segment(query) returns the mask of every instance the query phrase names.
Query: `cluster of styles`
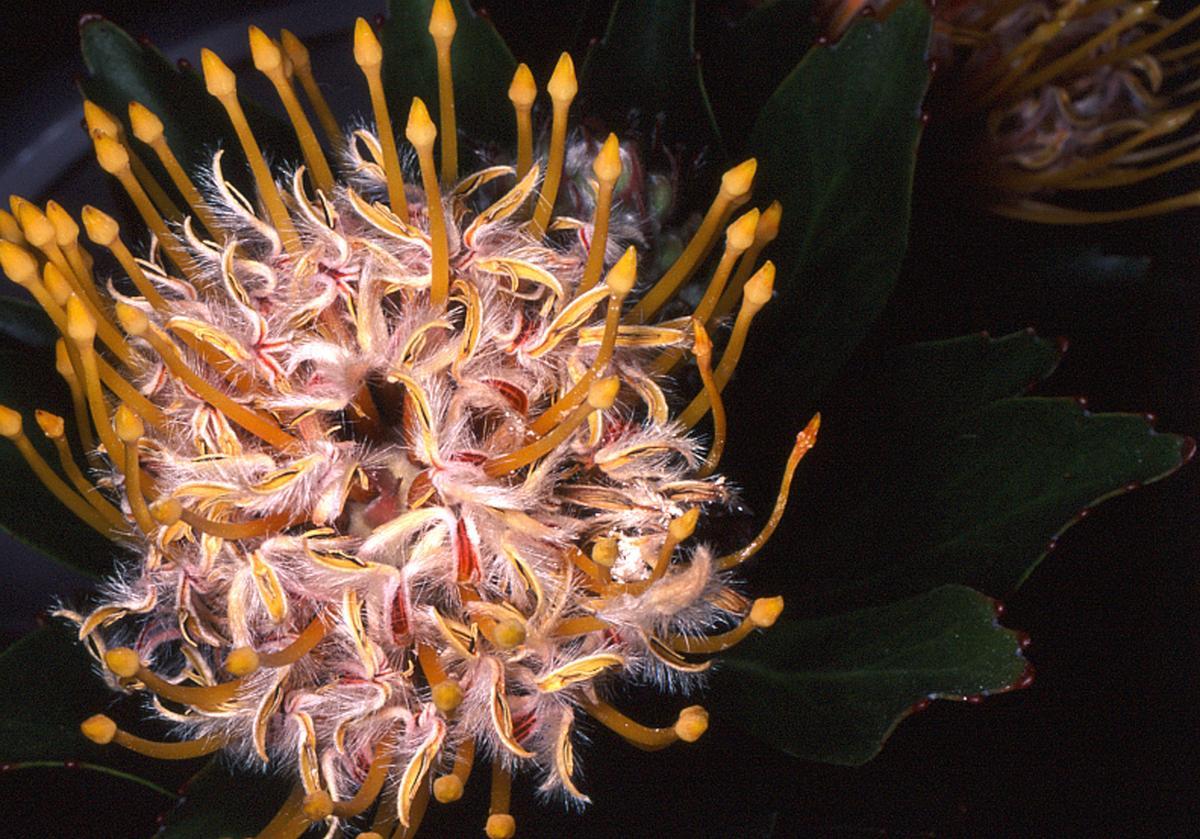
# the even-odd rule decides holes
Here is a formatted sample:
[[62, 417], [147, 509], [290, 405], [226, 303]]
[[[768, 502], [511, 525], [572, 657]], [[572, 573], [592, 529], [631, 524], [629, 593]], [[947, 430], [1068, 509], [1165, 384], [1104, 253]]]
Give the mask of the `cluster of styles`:
[[[1173, 20], [1156, 13], [1157, 2], [1089, 2], [1077, 0], [943, 0], [936, 4], [933, 46], [939, 76], [931, 94], [934, 119], [961, 123], [975, 138], [964, 163], [994, 212], [1032, 222], [1079, 224], [1110, 222], [1161, 214], [1200, 204], [1200, 192], [1160, 196], [1152, 192], [1144, 202], [1118, 201], [1112, 209], [1070, 208], [1060, 198], [1071, 195], [1096, 196], [1101, 191], [1132, 187], [1200, 162], [1195, 73], [1200, 43], [1188, 29], [1200, 19], [1200, 5]], [[859, 13], [885, 14], [896, 4], [890, 0], [824, 0], [823, 16], [830, 37], [840, 36]]]
[[[534, 158], [534, 78], [521, 64], [510, 89], [518, 130], [518, 159], [459, 177], [450, 54], [456, 24], [449, 1], [438, 0], [429, 27], [438, 54], [440, 133], [420, 99], [413, 100], [404, 134], [412, 150], [404, 167], [381, 85], [382, 47], [367, 22], [358, 20], [353, 54], [369, 85], [377, 131], [340, 132], [315, 81], [305, 47], [285, 30], [280, 43], [252, 27], [253, 63], [274, 83], [296, 131], [306, 163], [278, 181], [266, 163], [238, 101], [235, 76], [213, 52], [203, 52], [204, 83], [227, 111], [256, 181], [257, 201], [247, 200], [224, 176], [218, 151], [199, 191], [166, 144], [161, 120], [136, 102], [128, 110], [135, 146], [117, 119], [89, 102], [85, 113], [100, 167], [118, 179], [154, 236], [146, 258], [133, 256], [113, 219], [91, 206], [81, 212], [86, 237], [118, 261], [126, 277], [99, 284], [77, 224], [60, 206], [13, 199], [13, 214], [0, 213], [0, 263], [9, 277], [32, 293], [60, 331], [57, 365], [73, 396], [74, 421], [38, 411], [37, 424], [60, 454], [62, 478], [25, 435], [20, 414], [0, 406], [0, 433], [15, 443], [42, 481], [76, 516], [136, 556], [92, 610], [68, 611], [114, 689], [139, 694], [179, 735], [172, 743], [142, 739], [99, 714], [81, 725], [87, 737], [165, 759], [223, 752], [236, 764], [271, 768], [295, 779], [294, 792], [261, 835], [296, 837], [317, 823], [372, 835], [412, 836], [431, 796], [456, 801], [477, 757], [492, 765], [488, 837], [514, 835], [509, 805], [512, 775], [530, 774], [544, 794], [583, 804], [573, 750], [584, 715], [645, 750], [700, 738], [709, 720], [701, 706], [687, 706], [663, 729], [640, 725], [607, 702], [621, 686], [640, 683], [679, 693], [698, 687], [713, 655], [776, 621], [783, 600], [739, 594], [733, 569], [760, 549], [780, 520], [794, 468], [817, 436], [817, 418], [797, 437], [773, 512], [753, 542], [723, 557], [692, 536], [704, 511], [730, 506], [734, 491], [715, 473], [726, 433], [721, 392], [733, 374], [753, 317], [771, 298], [774, 266], [757, 258], [778, 231], [780, 206], [733, 215], [749, 199], [755, 161], [733, 167], [678, 259], [638, 295], [637, 249], [650, 224], [630, 196], [636, 154], [611, 135], [602, 144], [568, 136], [567, 114], [577, 89], [572, 61], [564, 53], [547, 87], [552, 106], [547, 154]], [[694, 360], [704, 387], [673, 417], [670, 374]], [[152, 148], [190, 209], [182, 213], [137, 157]], [[722, 240], [724, 244], [694, 306], [675, 299]], [[302, 86], [340, 171], [336, 177], [292, 85]], [[708, 332], [732, 321], [718, 364]], [[690, 430], [711, 415], [711, 445], [704, 450]], [[78, 464], [67, 438], [77, 436], [87, 468]]]

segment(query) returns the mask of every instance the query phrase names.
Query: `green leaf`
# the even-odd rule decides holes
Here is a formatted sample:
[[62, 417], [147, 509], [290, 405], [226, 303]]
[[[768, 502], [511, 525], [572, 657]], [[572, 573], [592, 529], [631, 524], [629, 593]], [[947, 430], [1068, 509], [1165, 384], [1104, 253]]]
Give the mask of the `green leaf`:
[[718, 690], [739, 722], [764, 741], [802, 759], [857, 766], [874, 757], [898, 724], [918, 703], [937, 698], [958, 699], [1010, 690], [1027, 683], [1027, 667], [1017, 633], [998, 626], [994, 602], [972, 589], [949, 585], [907, 600], [836, 616], [803, 621], [782, 621], [723, 662]]
[[950, 582], [967, 584], [997, 595], [1016, 589], [1046, 555], [1059, 535], [1104, 500], [1169, 475], [1185, 463], [1195, 446], [1190, 439], [1155, 432], [1145, 416], [1126, 414], [1091, 414], [1069, 398], [1006, 398], [956, 416], [950, 410], [939, 422], [899, 427], [881, 438], [891, 442], [891, 451], [870, 450], [877, 456], [875, 469], [841, 463], [836, 505], [820, 505], [810, 515], [827, 526], [805, 538], [812, 561], [807, 563], [806, 576], [832, 586], [892, 597]]
[[[760, 163], [754, 201], [761, 206], [774, 197], [783, 204], [782, 227], [771, 256], [779, 268], [776, 297], [759, 316], [740, 369], [755, 372], [741, 378], [752, 383], [756, 411], [773, 419], [752, 442], [758, 451], [787, 451], [787, 437], [806, 419], [819, 395], [866, 334], [893, 290], [906, 247], [912, 180], [920, 128], [921, 104], [930, 78], [926, 58], [931, 26], [928, 8], [922, 0], [908, 0], [883, 22], [861, 18], [838, 44], [811, 50], [771, 97], [757, 120], [750, 146]], [[751, 445], [735, 435], [730, 447]]]
[[[27, 545], [88, 576], [100, 576], [111, 570], [115, 547], [79, 520], [42, 485], [14, 446], [8, 440], [0, 440], [0, 469], [7, 478], [0, 492], [0, 528]], [[68, 419], [68, 428], [72, 426], [69, 393], [54, 367], [54, 341], [58, 335], [40, 309], [22, 300], [2, 296], [0, 300], [0, 403], [20, 412], [24, 418], [26, 435], [49, 463], [57, 465], [57, 454], [35, 424], [33, 411], [38, 408], [50, 411]]]
[[909, 426], [955, 418], [972, 409], [984, 406], [996, 400], [1020, 394], [1050, 375], [1058, 365], [1063, 351], [1058, 344], [1038, 336], [1030, 329], [997, 338], [982, 333], [909, 345], [892, 352], [876, 370], [864, 377], [859, 387], [873, 403], [884, 397], [887, 401], [879, 419]]
[[59, 334], [42, 309], [31, 301], [0, 295], [0, 345], [15, 343], [53, 352], [53, 348]]
[[669, 139], [686, 138], [693, 149], [713, 142], [720, 147], [720, 136], [704, 86], [694, 44], [695, 12], [693, 0], [618, 0], [613, 7], [604, 36], [589, 51], [581, 76], [580, 89], [581, 109], [588, 116], [600, 116], [616, 131], [623, 130], [632, 111], [637, 111], [651, 121], [664, 114], [664, 130]]
[[98, 746], [82, 736], [79, 726], [82, 721], [111, 703], [114, 695], [92, 671], [93, 662], [68, 628], [55, 624], [36, 631], [15, 643], [0, 654], [0, 761], [14, 769], [61, 767], [66, 760], [78, 764], [77, 768], [98, 772], [123, 781], [140, 784], [172, 798], [173, 794], [148, 778], [147, 761], [114, 748]]
[[186, 783], [179, 805], [168, 815], [156, 839], [211, 839], [218, 836], [238, 837], [256, 835], [273, 817], [288, 794], [288, 785], [283, 779], [273, 775], [258, 775], [233, 772], [215, 759]]
[[[516, 60], [489, 20], [474, 11], [465, 0], [451, 0], [458, 25], [451, 49], [455, 107], [458, 130], [477, 143], [494, 142], [504, 146], [515, 144], [515, 119], [507, 91], [516, 68]], [[403, 127], [413, 97], [421, 97], [435, 117], [438, 112], [436, 49], [428, 29], [433, 0], [389, 0], [389, 16], [381, 34], [384, 57], [382, 72], [392, 122]]]
[[[129, 137], [128, 104], [138, 100], [162, 120], [168, 144], [188, 173], [210, 167], [213, 152], [219, 147], [227, 150], [222, 170], [230, 180], [246, 189], [250, 183], [241, 146], [222, 104], [208, 93], [202, 79], [195, 71], [179, 69], [154, 47], [140, 44], [116, 24], [99, 17], [85, 19], [80, 28], [82, 54], [89, 76], [80, 82], [86, 96], [124, 122]], [[273, 162], [300, 162], [299, 145], [289, 126], [244, 98], [239, 97], [258, 142]], [[166, 187], [171, 183], [152, 153], [141, 144], [142, 158]]]
[[742, 149], [756, 116], [776, 88], [814, 45], [821, 31], [819, 20], [813, 12], [813, 0], [769, 0], [746, 14], [736, 24], [721, 32], [712, 44], [702, 45], [704, 82], [711, 94], [710, 98], [721, 134], [732, 151]]

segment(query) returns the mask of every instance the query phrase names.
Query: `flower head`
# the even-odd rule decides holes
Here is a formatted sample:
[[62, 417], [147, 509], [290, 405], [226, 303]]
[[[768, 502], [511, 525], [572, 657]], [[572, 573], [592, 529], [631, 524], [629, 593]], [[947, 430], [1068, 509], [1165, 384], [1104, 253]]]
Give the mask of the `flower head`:
[[[139, 693], [181, 734], [176, 742], [145, 741], [100, 714], [82, 723], [87, 737], [168, 759], [223, 751], [237, 761], [290, 774], [297, 788], [267, 832], [295, 837], [314, 821], [349, 822], [379, 801], [372, 829], [385, 834], [397, 822], [414, 831], [428, 799], [456, 800], [477, 757], [493, 764], [488, 836], [513, 835], [508, 803], [513, 774], [531, 775], [543, 793], [583, 804], [574, 757], [579, 717], [586, 714], [644, 750], [697, 739], [708, 725], [704, 708], [687, 705], [666, 728], [641, 726], [606, 701], [621, 684], [646, 683], [677, 692], [697, 686], [715, 654], [776, 621], [783, 600], [742, 596], [733, 569], [760, 549], [780, 520], [795, 467], [816, 438], [817, 418], [797, 437], [774, 509], [758, 538], [722, 556], [696, 535], [705, 511], [730, 506], [734, 490], [716, 472], [726, 431], [721, 392], [733, 374], [754, 316], [771, 298], [775, 267], [757, 258], [778, 229], [779, 205], [734, 216], [750, 197], [754, 160], [729, 169], [700, 225], [670, 269], [638, 295], [638, 241], [656, 223], [636, 206], [614, 206], [614, 192], [631, 156], [611, 134], [592, 156], [567, 128], [577, 83], [566, 53], [546, 86], [552, 106], [548, 151], [535, 157], [531, 107], [537, 92], [528, 69], [520, 66], [510, 89], [518, 128], [516, 166], [492, 165], [461, 177], [449, 47], [457, 28], [449, 2], [437, 2], [428, 28], [438, 50], [439, 129], [423, 101], [413, 99], [399, 143], [382, 89], [382, 47], [365, 20], [354, 31], [354, 55], [368, 82], [376, 128], [343, 135], [330, 120], [303, 46], [285, 31], [281, 44], [252, 27], [252, 60], [274, 85], [291, 119], [306, 162], [277, 181], [238, 102], [236, 77], [214, 52], [203, 52], [205, 86], [224, 106], [252, 170], [258, 200], [248, 199], [227, 180], [219, 150], [198, 187], [173, 157], [156, 114], [134, 102], [129, 115], [133, 134], [157, 155], [189, 209], [182, 213], [141, 163], [117, 120], [90, 102], [85, 110], [98, 161], [124, 188], [154, 236], [148, 255], [135, 258], [114, 219], [90, 206], [82, 211], [82, 233], [113, 256], [127, 276], [99, 287], [77, 223], [59, 207], [13, 199], [14, 224], [4, 227], [0, 266], [39, 301], [61, 332], [57, 367], [72, 390], [77, 428], [95, 483], [74, 462], [63, 418], [39, 412], [38, 424], [60, 453], [64, 481], [29, 443], [19, 414], [0, 408], [0, 433], [14, 442], [46, 485], [80, 518], [130, 551], [135, 559], [90, 612], [63, 612], [77, 622], [114, 688]], [[657, 319], [714, 250], [725, 232], [712, 278], [680, 317]], [[703, 388], [673, 416], [670, 372], [695, 359]], [[298, 78], [336, 159], [330, 162], [293, 88]], [[737, 310], [719, 362], [708, 332]], [[711, 413], [715, 435], [706, 452], [690, 430]]]
[[[1200, 193], [1193, 192], [1104, 211], [1077, 209], [1060, 204], [1062, 192], [1084, 195], [1138, 185], [1199, 161], [1192, 75], [1198, 43], [1176, 41], [1200, 16], [1197, 8], [1173, 20], [1155, 14], [1155, 2], [1088, 3], [1070, 0], [1047, 2], [1007, 2], [1003, 0], [959, 0], [936, 5], [933, 50], [942, 84], [935, 86], [932, 107], [938, 117], [978, 124], [972, 149], [964, 157], [971, 177], [984, 190], [988, 204], [999, 214], [1032, 221], [1073, 224], [1124, 220], [1168, 212], [1200, 203]], [[858, 12], [887, 12], [890, 4], [860, 0], [826, 3], [827, 31], [838, 36]]]

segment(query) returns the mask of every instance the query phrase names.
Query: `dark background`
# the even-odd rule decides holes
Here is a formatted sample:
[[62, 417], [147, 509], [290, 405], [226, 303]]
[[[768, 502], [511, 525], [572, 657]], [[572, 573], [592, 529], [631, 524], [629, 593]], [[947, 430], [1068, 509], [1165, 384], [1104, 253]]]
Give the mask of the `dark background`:
[[[1006, 600], [1005, 623], [1033, 636], [1028, 653], [1039, 675], [1031, 688], [971, 706], [940, 702], [902, 724], [879, 758], [861, 770], [809, 765], [774, 755], [731, 731], [715, 730], [691, 748], [646, 755], [600, 738], [585, 759], [586, 784], [598, 804], [582, 819], [539, 808], [519, 785], [514, 805], [521, 836], [714, 836], [1044, 834], [1166, 835], [1192, 832], [1199, 823], [1200, 639], [1196, 502], [1200, 474], [1194, 464], [1168, 480], [1105, 504], [1066, 536], [1020, 591]], [[972, 210], [961, 189], [946, 183], [956, 141], [933, 110], [920, 169], [911, 250], [899, 290], [864, 352], [899, 341], [945, 337], [986, 329], [997, 335], [1032, 325], [1043, 335], [1069, 337], [1071, 351], [1041, 393], [1085, 395], [1092, 409], [1155, 413], [1163, 430], [1195, 435], [1200, 429], [1200, 283], [1196, 260], [1200, 215], [1192, 210], [1149, 222], [1071, 232], [1002, 222]], [[379, 12], [383, 2], [299, 3], [259, 2], [6, 2], [0, 29], [0, 190], [45, 199], [51, 191], [73, 209], [103, 182], [74, 158], [84, 150], [79, 107], [70, 77], [81, 72], [74, 23], [82, 11], [100, 11], [136, 34], [146, 33], [171, 56], [197, 60], [200, 44], [214, 46], [227, 60], [245, 56], [244, 24], [287, 25], [302, 35], [349, 29], [355, 15]], [[148, 836], [163, 799], [130, 790], [127, 800], [97, 800], [87, 774], [33, 771], [0, 779], [6, 836]], [[491, 0], [488, 10], [519, 59], [529, 61], [540, 78], [564, 44], [580, 61], [589, 38], [603, 31], [607, 1]], [[79, 580], [5, 542], [0, 557], [0, 630], [8, 640], [27, 630], [53, 593], [77, 588]], [[1048, 244], [1093, 246], [1105, 253], [1153, 256], [1148, 277], [1100, 282], [1053, 266], [1039, 256]], [[347, 35], [343, 70], [322, 64], [321, 75], [346, 84], [334, 107], [343, 115], [366, 107], [353, 75]], [[725, 25], [737, 2], [702, 2], [698, 34]], [[1170, 185], [1177, 192], [1200, 187], [1197, 177], [1185, 170]], [[473, 783], [476, 801], [463, 803], [482, 821], [484, 784]]]

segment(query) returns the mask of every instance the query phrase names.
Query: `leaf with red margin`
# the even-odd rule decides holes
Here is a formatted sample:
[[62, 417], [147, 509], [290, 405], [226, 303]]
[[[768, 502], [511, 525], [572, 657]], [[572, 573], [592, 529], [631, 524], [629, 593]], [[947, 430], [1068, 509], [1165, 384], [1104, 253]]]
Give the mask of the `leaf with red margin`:
[[860, 765], [873, 758], [902, 719], [931, 699], [966, 700], [1027, 686], [1033, 674], [1023, 655], [1020, 633], [999, 626], [995, 601], [964, 586], [946, 586], [909, 599], [834, 616], [798, 621], [782, 621], [722, 660], [714, 700], [756, 737], [798, 758], [844, 765]]

